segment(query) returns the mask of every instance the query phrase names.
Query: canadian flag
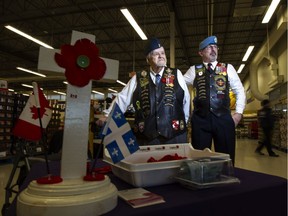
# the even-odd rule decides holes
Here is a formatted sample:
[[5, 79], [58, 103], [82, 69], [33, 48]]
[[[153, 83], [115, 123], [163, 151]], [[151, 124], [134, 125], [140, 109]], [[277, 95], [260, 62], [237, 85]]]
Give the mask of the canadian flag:
[[[26, 139], [26, 140], [37, 141], [41, 140], [42, 134], [47, 126], [50, 120], [52, 115], [52, 111], [50, 107], [49, 108], [49, 103], [45, 97], [42, 91], [38, 86], [37, 83], [33, 82], [33, 94], [29, 98], [12, 131], [13, 135]], [[40, 120], [41, 118], [41, 126], [40, 124]], [[39, 115], [41, 116], [39, 120]], [[40, 129], [42, 125], [42, 130]]]

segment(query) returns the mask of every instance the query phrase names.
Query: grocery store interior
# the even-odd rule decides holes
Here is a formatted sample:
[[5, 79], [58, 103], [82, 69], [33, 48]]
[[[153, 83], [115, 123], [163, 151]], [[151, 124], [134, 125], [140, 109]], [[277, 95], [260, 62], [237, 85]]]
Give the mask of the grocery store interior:
[[[0, 208], [5, 203], [6, 185], [11, 177], [13, 162], [21, 146], [12, 134], [12, 130], [16, 121], [33, 91], [32, 81], [37, 83], [45, 95], [52, 110], [52, 117], [46, 129], [48, 144], [53, 136], [64, 123], [66, 102], [67, 84], [64, 69], [58, 66], [54, 59], [54, 54], [59, 53], [62, 47], [73, 44], [79, 35], [93, 40], [99, 50], [99, 56], [106, 62], [107, 70], [103, 77], [90, 83], [91, 87], [90, 114], [91, 121], [96, 121], [134, 74], [147, 68], [147, 64], [144, 54], [147, 38], [157, 37], [165, 48], [168, 65], [179, 68], [183, 74], [193, 65], [201, 61], [198, 51], [199, 43], [208, 36], [217, 35], [219, 51], [219, 61], [233, 64], [243, 84], [246, 95], [246, 105], [241, 122], [236, 128], [236, 148], [235, 167], [280, 177], [287, 179], [287, 73], [288, 69], [287, 56], [287, 1], [283, 0], [176, 0], [120, 0], [102, 1], [80, 0], [43, 1], [40, 5], [39, 1], [17, 1], [3, 0], [0, 4], [0, 109], [0, 192]], [[254, 152], [264, 136], [258, 121], [258, 112], [264, 99], [269, 99], [275, 120], [272, 141], [273, 151], [280, 157], [270, 157], [265, 148], [261, 151], [265, 154], [261, 155]], [[145, 38], [136, 32], [120, 11], [127, 8], [143, 30]], [[92, 155], [99, 143], [99, 128], [94, 128], [89, 137], [89, 149]], [[27, 146], [31, 151], [29, 157], [44, 156], [42, 145], [28, 142]], [[125, 114], [128, 120], [133, 121], [134, 108], [130, 106]], [[235, 113], [235, 95], [231, 94], [231, 111]], [[21, 169], [17, 168], [12, 182], [16, 184]], [[264, 20], [269, 9], [273, 10], [270, 19]], [[27, 35], [38, 39], [33, 41]], [[25, 163], [23, 158], [18, 164]], [[193, 100], [193, 93], [191, 89], [191, 100]], [[11, 200], [16, 196], [13, 192]], [[250, 55], [246, 55], [249, 49]]]

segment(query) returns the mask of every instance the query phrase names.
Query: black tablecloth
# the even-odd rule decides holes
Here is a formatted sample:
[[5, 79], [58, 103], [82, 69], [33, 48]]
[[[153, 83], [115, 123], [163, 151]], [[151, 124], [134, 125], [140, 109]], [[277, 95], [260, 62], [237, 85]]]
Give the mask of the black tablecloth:
[[[219, 187], [195, 190], [188, 189], [177, 183], [166, 185], [150, 187], [145, 188], [150, 191], [163, 196], [166, 202], [164, 203], [135, 209], [120, 199], [118, 199], [118, 205], [111, 211], [105, 214], [105, 216], [162, 216], [170, 215], [175, 216], [185, 215], [198, 216], [265, 216], [287, 216], [287, 179], [261, 173], [235, 168], [235, 177], [239, 178], [241, 182], [240, 184], [227, 185]], [[22, 186], [21, 190], [27, 187], [30, 181], [46, 175], [45, 163], [38, 163], [33, 165], [29, 174]], [[133, 186], [123, 181], [115, 176], [110, 172], [108, 175], [115, 186], [120, 190], [129, 188], [133, 188]], [[52, 174], [59, 175], [60, 171], [60, 162], [50, 162], [50, 169]], [[15, 199], [11, 206], [8, 210], [5, 216], [16, 216], [16, 203]], [[104, 164], [101, 160], [97, 166], [103, 166]]]

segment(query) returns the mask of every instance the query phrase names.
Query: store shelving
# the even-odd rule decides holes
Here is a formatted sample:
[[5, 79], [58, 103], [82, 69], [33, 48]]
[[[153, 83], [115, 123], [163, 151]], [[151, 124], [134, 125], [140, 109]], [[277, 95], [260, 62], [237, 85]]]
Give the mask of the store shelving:
[[258, 125], [257, 114], [255, 113], [251, 113], [253, 114], [244, 114], [242, 119], [236, 128], [236, 134], [237, 138], [246, 138], [257, 139], [258, 137]]
[[49, 100], [49, 106], [51, 107], [52, 111], [52, 115], [49, 123], [47, 126], [46, 132], [47, 134], [47, 143], [49, 143], [51, 139], [55, 132], [59, 130], [60, 127], [63, 127], [64, 123], [65, 107], [65, 101], [51, 100]]
[[21, 113], [28, 99], [28, 97], [24, 96], [21, 94], [16, 94], [7, 90], [0, 90], [0, 160], [6, 159], [10, 158], [13, 154], [11, 147], [15, 141], [15, 137], [12, 134], [12, 130], [17, 119]]

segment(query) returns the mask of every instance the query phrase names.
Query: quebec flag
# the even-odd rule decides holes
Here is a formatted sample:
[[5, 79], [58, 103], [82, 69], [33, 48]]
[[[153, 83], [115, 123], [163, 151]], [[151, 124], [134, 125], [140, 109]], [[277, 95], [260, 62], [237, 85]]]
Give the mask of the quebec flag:
[[102, 134], [105, 135], [103, 142], [105, 147], [106, 147], [114, 164], [119, 162], [139, 149], [139, 146], [129, 124], [126, 119], [124, 115], [120, 109], [117, 103], [114, 103], [114, 106], [108, 118], [103, 130]]

